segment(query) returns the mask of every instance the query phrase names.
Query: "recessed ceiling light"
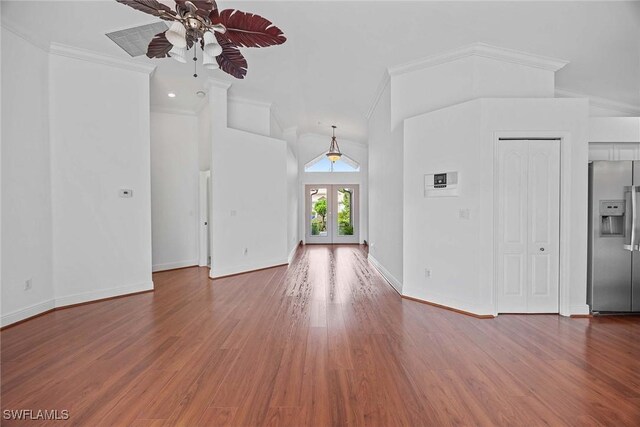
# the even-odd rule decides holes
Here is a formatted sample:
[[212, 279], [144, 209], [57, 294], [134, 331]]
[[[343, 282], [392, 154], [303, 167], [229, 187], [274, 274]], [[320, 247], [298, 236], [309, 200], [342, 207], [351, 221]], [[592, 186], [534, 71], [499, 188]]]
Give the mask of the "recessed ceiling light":
[[170, 92], [169, 94], [168, 92], [168, 97], [173, 98], [177, 97], [176, 96], [176, 94], [172, 92]]

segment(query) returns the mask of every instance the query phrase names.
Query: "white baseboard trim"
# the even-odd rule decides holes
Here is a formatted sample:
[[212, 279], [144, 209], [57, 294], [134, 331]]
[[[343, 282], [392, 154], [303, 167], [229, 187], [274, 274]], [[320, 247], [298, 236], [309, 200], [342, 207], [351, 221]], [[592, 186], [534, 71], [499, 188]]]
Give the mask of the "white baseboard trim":
[[300, 246], [301, 242], [297, 242], [299, 243], [293, 248], [289, 254], [288, 259], [288, 264], [291, 264]]
[[122, 296], [135, 293], [153, 290], [154, 286], [153, 281], [139, 284], [94, 291], [75, 294], [48, 300], [27, 307], [1, 316], [0, 321], [1, 328], [28, 318], [36, 316], [50, 310], [76, 304], [90, 302], [107, 298]]
[[218, 278], [226, 276], [250, 272], [254, 271], [278, 266], [287, 265], [289, 260], [285, 259], [276, 259], [269, 261], [263, 262], [250, 265], [245, 265], [222, 268], [215, 267], [215, 260], [214, 264], [210, 270], [209, 275], [210, 278]]
[[497, 314], [492, 306], [482, 306], [476, 305], [472, 302], [465, 301], [455, 298], [449, 296], [432, 293], [421, 292], [418, 294], [411, 292], [412, 293], [403, 293], [403, 297], [410, 299], [423, 301], [455, 311], [463, 312], [474, 316], [492, 318], [497, 316]]
[[194, 260], [189, 260], [173, 262], [152, 265], [152, 272], [157, 272], [181, 268], [195, 266], [199, 265], [199, 259], [192, 259]]
[[368, 259], [371, 264], [376, 268], [389, 284], [400, 294], [402, 294], [402, 283], [396, 278], [377, 260], [370, 254], [368, 254]]
[[55, 306], [56, 308], [108, 298], [152, 290], [154, 289], [154, 285], [152, 281], [138, 284], [101, 290], [86, 292], [64, 296], [55, 299]]
[[0, 326], [3, 327], [37, 315], [55, 308], [55, 299], [50, 299], [12, 312], [7, 314], [3, 314], [0, 319]]
[[590, 308], [589, 308], [588, 304], [581, 304], [579, 305], [571, 305], [570, 307], [570, 311], [569, 316], [574, 315], [587, 315], [591, 314]]

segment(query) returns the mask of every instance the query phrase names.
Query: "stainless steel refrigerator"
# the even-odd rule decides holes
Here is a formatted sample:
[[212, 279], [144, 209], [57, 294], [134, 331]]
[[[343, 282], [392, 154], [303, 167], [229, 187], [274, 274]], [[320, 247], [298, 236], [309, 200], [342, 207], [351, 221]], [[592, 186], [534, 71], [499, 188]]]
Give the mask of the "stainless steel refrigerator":
[[589, 164], [589, 231], [588, 302], [592, 312], [619, 312], [623, 313], [636, 312], [640, 313], [640, 224], [640, 161], [595, 161]]

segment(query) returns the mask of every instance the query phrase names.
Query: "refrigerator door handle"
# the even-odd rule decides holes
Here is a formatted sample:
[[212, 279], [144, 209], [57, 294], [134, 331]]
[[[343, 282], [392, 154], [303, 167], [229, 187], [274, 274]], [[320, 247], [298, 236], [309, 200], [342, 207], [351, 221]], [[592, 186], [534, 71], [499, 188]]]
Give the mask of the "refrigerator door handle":
[[[636, 208], [637, 207], [636, 186], [625, 186], [625, 202], [627, 205], [627, 209], [626, 227], [628, 232], [630, 228], [630, 237], [629, 241], [624, 243], [623, 247], [625, 250], [634, 251], [639, 247], [636, 244], [636, 223], [637, 219]], [[630, 201], [631, 213], [631, 221], [629, 221], [629, 203]], [[625, 235], [629, 235], [626, 232]]]
[[633, 225], [631, 229], [631, 242], [634, 251], [640, 251], [640, 243], [635, 243], [638, 238], [638, 192], [640, 192], [640, 186], [634, 185], [631, 191], [631, 203], [633, 203], [633, 214], [630, 219], [633, 221]]

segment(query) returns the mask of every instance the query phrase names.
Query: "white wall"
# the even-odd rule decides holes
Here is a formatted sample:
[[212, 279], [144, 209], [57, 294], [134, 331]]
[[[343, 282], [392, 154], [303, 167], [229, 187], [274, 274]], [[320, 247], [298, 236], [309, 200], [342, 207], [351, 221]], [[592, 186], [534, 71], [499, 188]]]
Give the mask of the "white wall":
[[274, 138], [280, 139], [284, 139], [284, 130], [281, 125], [272, 107], [270, 110], [270, 136]]
[[287, 149], [285, 141], [229, 128], [227, 117], [234, 111], [227, 111], [227, 86], [213, 84], [209, 96], [210, 108], [212, 153], [211, 248], [212, 264], [210, 277], [218, 277], [288, 263], [287, 238]]
[[227, 124], [229, 128], [240, 130], [265, 136], [271, 136], [271, 117], [270, 104], [249, 100], [242, 98], [228, 98], [228, 119]]
[[[481, 101], [471, 101], [405, 120], [404, 131], [404, 225], [403, 294], [479, 314], [492, 314], [492, 294], [490, 282], [481, 280], [482, 254], [481, 230], [488, 225], [484, 213], [487, 208], [481, 201], [491, 197], [493, 151], [491, 145], [481, 143], [480, 137], [481, 119]], [[458, 170], [460, 177], [461, 195], [454, 198], [424, 198], [424, 174]], [[471, 209], [471, 216], [469, 220], [458, 219], [458, 209]], [[431, 279], [427, 279], [424, 272], [428, 268], [432, 273]]]
[[199, 138], [198, 116], [192, 115], [151, 112], [151, 202], [152, 234], [152, 255], [153, 271], [159, 271], [198, 264], [199, 186]]
[[299, 169], [299, 213], [300, 222], [299, 227], [300, 239], [304, 240], [305, 232], [305, 222], [302, 215], [305, 211], [304, 205], [305, 201], [304, 188], [305, 184], [358, 184], [360, 197], [360, 243], [368, 239], [368, 150], [366, 145], [340, 138], [338, 129], [337, 134], [338, 142], [341, 152], [360, 164], [360, 172], [305, 172], [304, 167], [310, 161], [327, 152], [331, 139], [330, 135], [307, 134], [299, 135], [297, 146], [297, 153]]
[[391, 69], [391, 123], [394, 128], [402, 123], [405, 118], [481, 97], [553, 97], [555, 92], [554, 83], [554, 73], [550, 69], [559, 68], [565, 64], [561, 61], [549, 60], [534, 55], [486, 45], [475, 44]]
[[[1, 277], [2, 297], [2, 326], [15, 322], [53, 307], [54, 301], [52, 274], [52, 234], [50, 173], [48, 53], [2, 27], [2, 145], [1, 149], [2, 245], [2, 273]], [[27, 279], [32, 279], [32, 289], [25, 291], [23, 285]]]
[[[563, 138], [561, 203], [564, 213], [561, 222], [561, 250], [564, 261], [561, 279], [567, 290], [565, 305], [561, 305], [561, 314], [586, 314], [587, 211], [588, 102], [580, 99], [480, 99], [405, 120], [404, 181], [404, 269], [403, 294], [479, 314], [495, 314], [494, 293], [494, 146], [497, 132], [519, 137], [556, 135]], [[460, 171], [460, 197], [428, 199], [423, 196], [423, 174], [451, 170]], [[459, 219], [459, 209], [470, 209], [470, 220]], [[431, 278], [425, 278], [425, 267], [432, 270]]]
[[402, 293], [403, 265], [403, 177], [401, 172], [403, 168], [403, 125], [391, 130], [391, 106], [390, 85], [387, 84], [369, 120], [368, 173], [369, 199], [369, 257], [398, 291]]
[[210, 124], [210, 119], [209, 117], [210, 111], [208, 103], [198, 112], [198, 157], [199, 171], [205, 171], [210, 170], [211, 158], [211, 147]]
[[212, 251], [212, 275], [216, 277], [288, 263], [287, 238], [287, 156], [286, 142], [244, 132], [228, 129], [225, 135], [214, 141], [212, 152], [212, 225], [213, 230]]
[[[150, 134], [149, 69], [136, 68], [113, 61], [114, 66], [94, 60], [96, 56], [75, 50], [62, 48], [52, 51], [50, 59], [50, 105], [52, 161], [53, 239], [53, 268], [56, 305], [65, 305], [134, 292], [152, 289], [151, 268]], [[133, 189], [133, 198], [119, 198], [119, 189]]]
[[589, 142], [613, 142], [617, 143], [636, 142], [640, 141], [640, 117], [591, 117], [589, 120]]
[[288, 259], [290, 263], [300, 241], [299, 228], [300, 215], [299, 208], [299, 168], [297, 156], [297, 128], [289, 128], [282, 134], [287, 144], [287, 247], [289, 255]]

